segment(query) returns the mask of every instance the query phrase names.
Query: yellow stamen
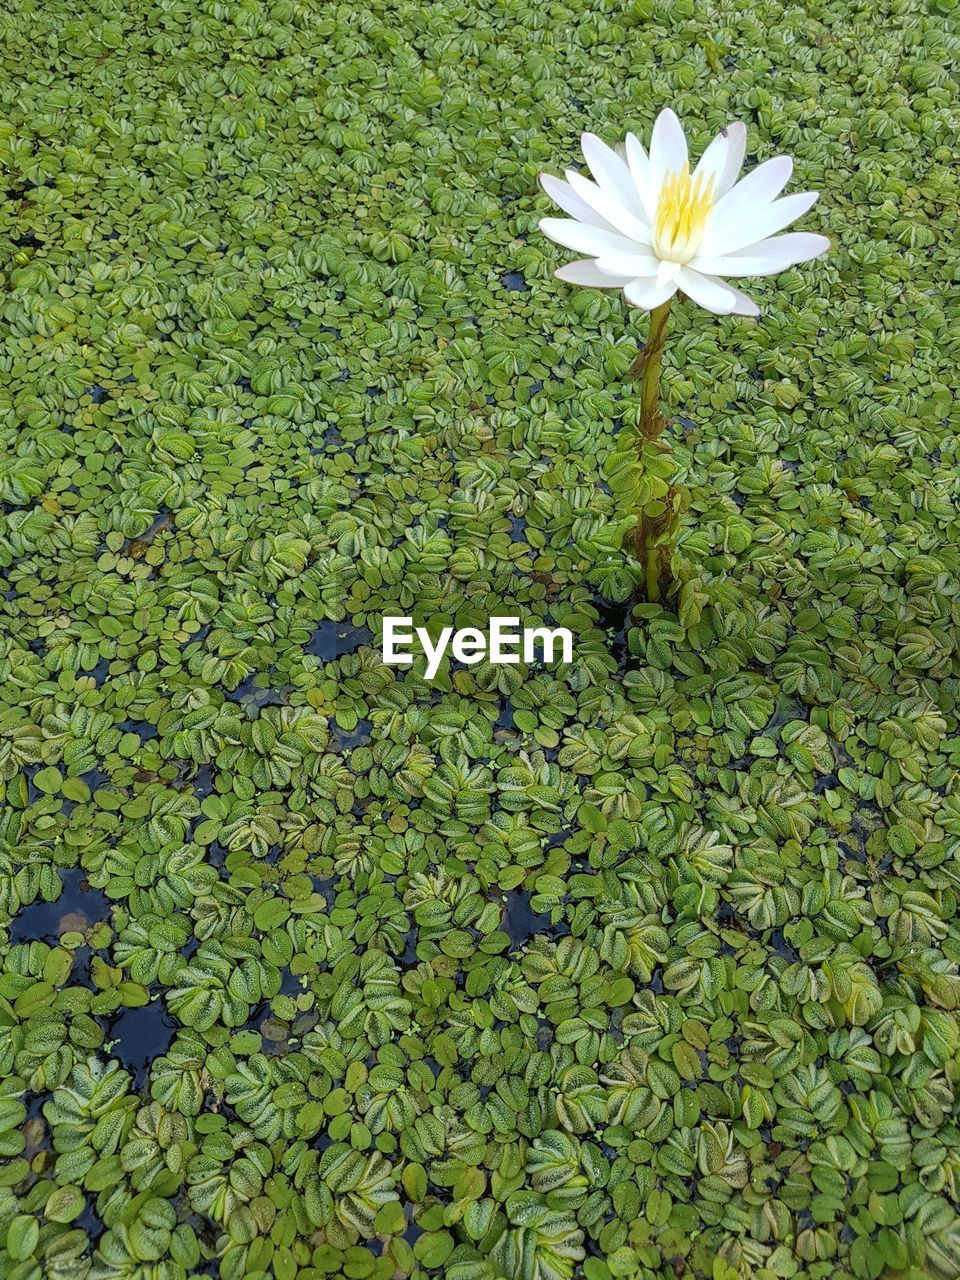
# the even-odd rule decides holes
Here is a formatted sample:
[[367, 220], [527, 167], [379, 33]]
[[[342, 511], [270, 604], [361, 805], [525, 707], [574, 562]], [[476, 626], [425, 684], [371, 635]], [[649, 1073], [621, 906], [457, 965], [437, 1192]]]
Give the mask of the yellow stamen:
[[689, 261], [695, 253], [703, 237], [713, 205], [714, 174], [705, 181], [702, 175], [693, 180], [688, 168], [667, 175], [662, 186], [658, 202], [655, 230], [655, 248], [662, 259], [682, 263]]

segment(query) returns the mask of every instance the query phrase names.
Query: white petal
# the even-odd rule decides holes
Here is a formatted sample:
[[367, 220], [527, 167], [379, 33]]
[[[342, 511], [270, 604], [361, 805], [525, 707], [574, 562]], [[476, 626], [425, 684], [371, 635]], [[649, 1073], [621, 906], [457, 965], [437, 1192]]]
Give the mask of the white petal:
[[692, 264], [698, 271], [719, 276], [763, 276], [775, 274], [791, 266], [818, 256], [829, 248], [830, 242], [827, 237], [811, 233], [796, 232], [759, 241], [735, 253], [723, 255], [697, 255]]
[[588, 226], [570, 219], [544, 218], [539, 221], [539, 229], [552, 240], [579, 253], [594, 257], [610, 252], [621, 253], [632, 253], [636, 251], [636, 245], [632, 240], [615, 232], [592, 226]]
[[593, 134], [585, 132], [581, 139], [581, 148], [591, 172], [599, 187], [619, 199], [626, 209], [638, 217], [643, 217], [645, 212], [634, 185], [630, 171], [625, 160]]
[[[759, 307], [750, 297], [717, 277], [704, 275], [688, 266], [684, 268], [685, 278], [680, 280], [680, 287], [696, 301], [698, 300], [689, 287], [692, 282], [693, 288], [701, 291], [712, 285], [724, 290], [728, 297], [724, 299], [725, 310], [718, 314], [734, 314], [756, 318], [760, 313]], [[691, 281], [691, 276], [700, 278]], [[715, 308], [707, 306], [711, 311]], [[708, 306], [703, 301], [701, 305]]]
[[664, 286], [671, 282], [677, 281], [680, 270], [680, 264], [669, 260], [663, 260], [659, 262], [656, 274], [656, 282], [658, 286]]
[[733, 217], [729, 213], [721, 216], [716, 212], [699, 249], [703, 256], [725, 255], [747, 247], [784, 229], [809, 209], [817, 200], [818, 192], [806, 192], [785, 197], [749, 210], [741, 210]]
[[690, 267], [680, 267], [677, 280], [678, 285], [695, 303], [716, 314], [731, 314], [737, 301], [734, 291], [723, 282], [703, 275]]
[[632, 179], [649, 221], [653, 222], [656, 216], [658, 192], [654, 185], [649, 159], [643, 146], [634, 134], [628, 132], [625, 142], [626, 154]]
[[773, 201], [787, 183], [792, 172], [792, 160], [788, 157], [776, 157], [756, 167], [715, 203], [705, 237], [704, 250], [712, 253], [727, 251], [715, 249], [709, 242], [714, 232], [728, 225], [739, 225], [760, 207]]
[[731, 190], [739, 177], [746, 151], [747, 131], [746, 126], [741, 122], [733, 122], [727, 126], [728, 148], [726, 163], [722, 172], [719, 177], [716, 192], [717, 199]]
[[658, 192], [663, 183], [665, 175], [672, 172], [686, 171], [688, 164], [688, 151], [684, 132], [677, 117], [671, 109], [666, 108], [657, 116], [652, 133], [650, 151], [650, 165], [654, 187]]
[[633, 273], [623, 273], [616, 275], [599, 269], [595, 260], [585, 259], [566, 264], [555, 271], [556, 278], [571, 284], [603, 288], [623, 288], [633, 277]]
[[610, 225], [623, 234], [641, 244], [650, 242], [650, 226], [645, 214], [640, 219], [628, 209], [617, 196], [597, 186], [573, 171], [568, 171], [567, 176], [571, 188]]
[[574, 192], [568, 183], [548, 174], [542, 174], [539, 179], [543, 188], [553, 201], [565, 212], [578, 221], [607, 229], [613, 229], [601, 215]]
[[782, 191], [792, 174], [793, 162], [789, 156], [778, 156], [762, 163], [752, 170], [732, 188], [724, 200], [733, 203], [735, 198], [742, 203], [748, 200], [754, 202], [773, 200]]
[[627, 300], [632, 306], [647, 310], [651, 310], [665, 302], [676, 292], [677, 284], [673, 281], [663, 286], [658, 286], [654, 280], [648, 278], [633, 280], [624, 287], [624, 294]]
[[729, 191], [738, 177], [742, 165], [746, 147], [746, 126], [739, 122], [732, 122], [708, 145], [694, 171], [694, 179], [701, 177], [706, 181], [711, 175], [714, 179], [713, 193], [715, 202]]
[[749, 296], [734, 288], [728, 285], [735, 296], [735, 304], [730, 314], [733, 314], [750, 317], [757, 317], [760, 313], [760, 309], [757, 305]]
[[602, 271], [617, 275], [626, 275], [629, 280], [642, 276], [651, 276], [656, 274], [660, 260], [652, 253], [644, 253], [639, 251], [631, 254], [624, 254], [612, 253], [600, 255], [597, 261], [598, 268]]

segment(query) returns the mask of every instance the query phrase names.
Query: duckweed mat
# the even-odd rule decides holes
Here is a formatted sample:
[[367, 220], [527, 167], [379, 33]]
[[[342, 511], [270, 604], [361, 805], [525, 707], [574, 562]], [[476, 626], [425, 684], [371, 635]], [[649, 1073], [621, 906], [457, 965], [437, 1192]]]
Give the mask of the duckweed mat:
[[[0, 494], [0, 941], [0, 1274], [11, 1280], [317, 1280], [332, 1277], [954, 1280], [960, 1272], [958, 626], [958, 29], [948, 0], [520, 3], [150, 0], [73, 5], [22, 0], [4, 14]], [[668, 103], [700, 147], [729, 119], [749, 124], [751, 161], [791, 153], [797, 186], [823, 192], [805, 226], [832, 236], [829, 257], [758, 286], [758, 322], [677, 307], [664, 365], [673, 442], [692, 496], [683, 543], [703, 586], [686, 616], [630, 602], [638, 578], [616, 549], [604, 463], [639, 406], [628, 372], [645, 325], [617, 296], [567, 288], [552, 277], [563, 257], [535, 228], [550, 206], [535, 177], [577, 162], [580, 131], [643, 134]], [[468, 626], [510, 613], [574, 631], [574, 661], [565, 665], [385, 667], [380, 649], [383, 615]]]

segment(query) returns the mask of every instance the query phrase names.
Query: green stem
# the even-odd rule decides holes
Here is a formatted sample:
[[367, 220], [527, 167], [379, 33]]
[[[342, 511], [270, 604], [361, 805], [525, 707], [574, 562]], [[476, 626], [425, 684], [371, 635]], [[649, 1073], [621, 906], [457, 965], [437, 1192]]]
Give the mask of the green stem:
[[646, 599], [652, 602], [658, 602], [660, 598], [660, 560], [658, 547], [644, 547], [645, 565]]
[[641, 435], [648, 440], [657, 440], [665, 424], [659, 410], [659, 384], [661, 361], [672, 300], [670, 299], [651, 312], [648, 335], [642, 356], [643, 367], [642, 374], [640, 419], [639, 423]]
[[[651, 312], [647, 341], [630, 372], [642, 375], [640, 415], [638, 424], [642, 449], [647, 442], [655, 447], [666, 423], [660, 412], [660, 369], [672, 298]], [[665, 591], [669, 591], [669, 574], [672, 548], [652, 542], [658, 530], [656, 525], [641, 511], [634, 534], [635, 557], [644, 565], [647, 600], [659, 601]]]

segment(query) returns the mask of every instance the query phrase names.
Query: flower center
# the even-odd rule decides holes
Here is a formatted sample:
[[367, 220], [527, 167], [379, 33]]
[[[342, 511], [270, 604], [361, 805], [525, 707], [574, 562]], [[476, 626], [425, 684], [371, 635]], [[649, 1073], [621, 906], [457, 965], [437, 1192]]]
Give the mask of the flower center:
[[714, 174], [704, 181], [703, 176], [692, 179], [689, 168], [668, 174], [663, 183], [658, 201], [655, 229], [655, 248], [659, 258], [678, 263], [686, 263], [693, 257], [703, 238], [713, 203]]

